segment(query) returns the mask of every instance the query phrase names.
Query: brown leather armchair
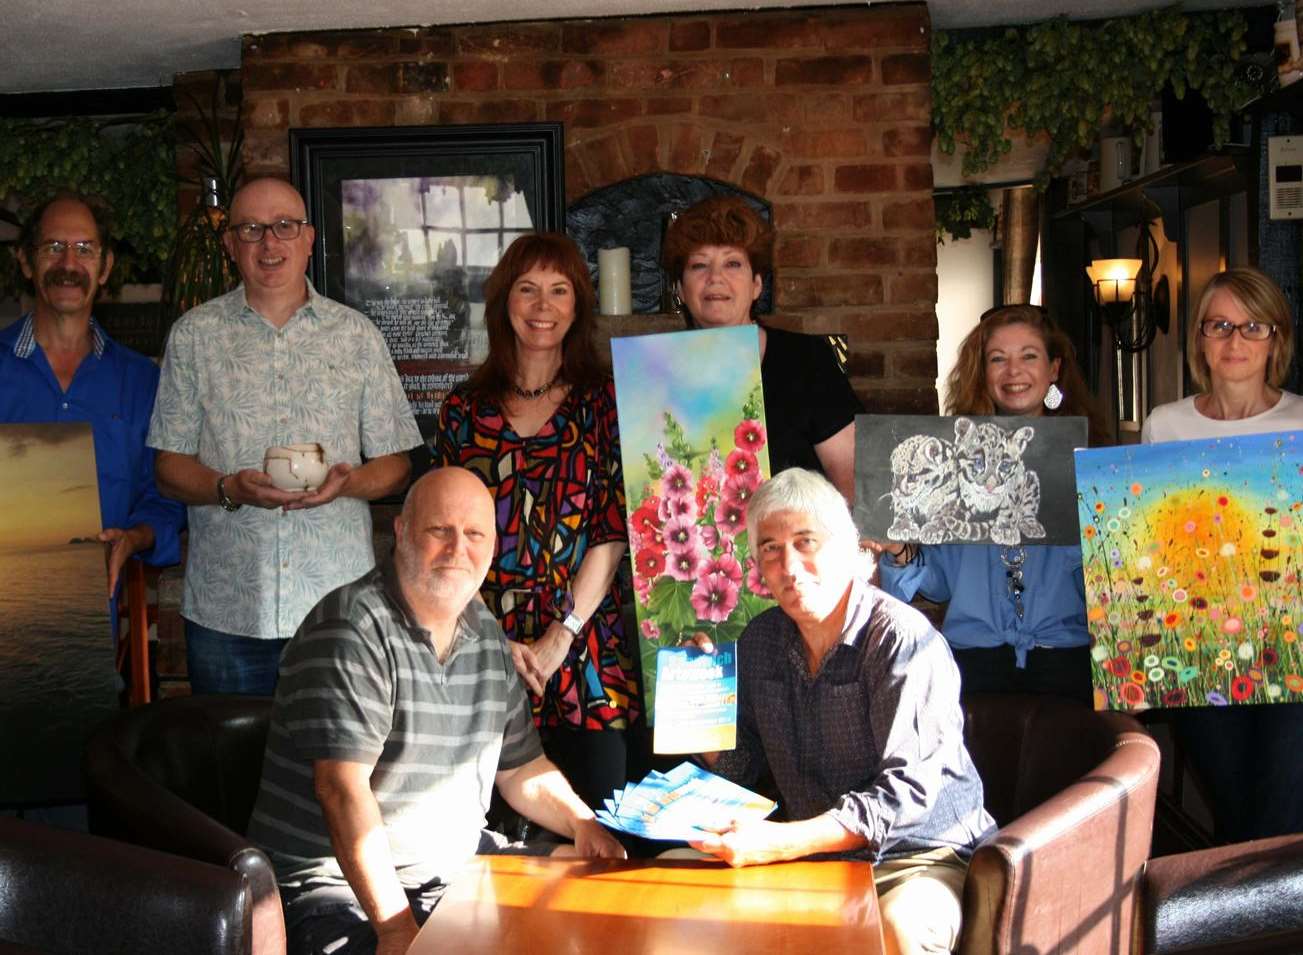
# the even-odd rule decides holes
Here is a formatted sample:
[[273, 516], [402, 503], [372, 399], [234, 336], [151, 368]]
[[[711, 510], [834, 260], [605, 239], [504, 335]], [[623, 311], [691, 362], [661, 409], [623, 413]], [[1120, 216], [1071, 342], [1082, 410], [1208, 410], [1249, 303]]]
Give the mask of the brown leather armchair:
[[275, 875], [265, 854], [244, 837], [259, 785], [264, 748], [272, 710], [271, 698], [227, 696], [197, 696], [162, 700], [119, 714], [88, 740], [83, 764], [91, 832], [226, 868], [244, 878], [252, 897], [251, 955], [284, 955], [285, 927]]
[[233, 870], [79, 833], [0, 816], [0, 953], [151, 953], [161, 955], [243, 955], [251, 950], [253, 900], [248, 881]]
[[1144, 876], [1141, 929], [1137, 955], [1210, 955], [1232, 951], [1239, 955], [1271, 955], [1303, 952], [1303, 833], [1156, 858], [1149, 862]]
[[1117, 713], [1096, 712], [1071, 701], [1048, 697], [976, 694], [964, 698], [966, 743], [984, 783], [986, 807], [1001, 828], [974, 853], [965, 886], [960, 955], [1069, 952], [1086, 955], [1129, 951], [1142, 873], [1149, 852], [1160, 757], [1156, 743], [1133, 718]]

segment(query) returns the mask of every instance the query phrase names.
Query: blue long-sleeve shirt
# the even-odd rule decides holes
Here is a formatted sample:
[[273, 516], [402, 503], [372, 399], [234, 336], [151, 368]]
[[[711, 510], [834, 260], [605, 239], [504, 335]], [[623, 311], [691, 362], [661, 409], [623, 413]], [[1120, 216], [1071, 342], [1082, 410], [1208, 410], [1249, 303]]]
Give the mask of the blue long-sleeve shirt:
[[1014, 647], [1018, 667], [1025, 666], [1026, 654], [1033, 646], [1063, 648], [1089, 645], [1080, 548], [1070, 546], [1027, 546], [1023, 567], [1023, 618], [1018, 618], [998, 546], [990, 545], [948, 545], [922, 546], [914, 560], [901, 568], [886, 554], [879, 563], [881, 588], [899, 599], [911, 601], [917, 593], [937, 603], [949, 602], [941, 632], [954, 649], [991, 648], [1007, 644]]
[[[161, 497], [154, 480], [154, 451], [144, 445], [159, 379], [159, 368], [147, 358], [116, 343], [92, 320], [93, 349], [79, 365], [66, 392], [60, 386], [42, 348], [35, 342], [31, 314], [0, 330], [0, 423], [32, 423], [89, 422], [95, 450], [102, 525], [106, 528], [126, 528], [145, 523], [154, 530], [154, 546], [136, 555], [152, 566], [167, 566], [180, 561], [180, 533], [185, 525], [185, 506]], [[112, 620], [116, 621], [116, 604], [111, 607]]]

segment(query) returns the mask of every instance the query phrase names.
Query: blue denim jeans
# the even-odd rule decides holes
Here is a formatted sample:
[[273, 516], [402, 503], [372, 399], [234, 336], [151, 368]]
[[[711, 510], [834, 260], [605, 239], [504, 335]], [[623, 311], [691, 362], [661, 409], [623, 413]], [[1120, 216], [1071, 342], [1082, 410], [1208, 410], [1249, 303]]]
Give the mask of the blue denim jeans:
[[277, 682], [280, 656], [288, 640], [254, 638], [226, 633], [206, 627], [189, 619], [184, 619], [189, 682], [193, 694], [232, 694], [266, 696], [274, 695]]

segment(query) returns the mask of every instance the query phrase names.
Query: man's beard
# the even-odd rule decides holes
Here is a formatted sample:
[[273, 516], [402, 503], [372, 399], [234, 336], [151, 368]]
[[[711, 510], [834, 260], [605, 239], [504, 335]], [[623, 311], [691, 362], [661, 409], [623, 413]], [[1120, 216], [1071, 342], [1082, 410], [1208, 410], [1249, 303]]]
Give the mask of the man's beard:
[[467, 571], [423, 567], [406, 546], [401, 542], [396, 546], [395, 557], [399, 578], [405, 587], [410, 588], [424, 602], [459, 613], [470, 601], [479, 587], [469, 584], [472, 574]]

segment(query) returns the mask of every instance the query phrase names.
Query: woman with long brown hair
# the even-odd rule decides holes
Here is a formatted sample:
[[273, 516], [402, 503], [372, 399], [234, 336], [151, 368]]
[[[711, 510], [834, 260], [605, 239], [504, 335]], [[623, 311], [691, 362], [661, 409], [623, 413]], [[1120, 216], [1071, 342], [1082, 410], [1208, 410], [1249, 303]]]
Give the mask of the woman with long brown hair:
[[638, 714], [638, 673], [624, 648], [619, 589], [613, 581], [626, 547], [624, 500], [614, 386], [597, 357], [594, 341], [594, 295], [584, 258], [571, 240], [557, 233], [520, 236], [506, 251], [485, 284], [489, 356], [468, 381], [448, 395], [440, 409], [435, 464], [464, 466], [478, 475], [496, 497], [497, 535], [495, 557], [481, 594], [509, 637], [516, 668], [529, 687], [545, 750], [591, 807], [626, 782], [626, 730]]
[[[930, 600], [949, 603], [941, 629], [960, 668], [963, 692], [1013, 692], [1048, 693], [1091, 703], [1092, 694], [1081, 552], [1077, 546], [916, 545], [884, 542], [880, 572], [882, 589], [906, 601], [919, 594]], [[948, 414], [954, 415], [1087, 416], [1092, 444], [1102, 442], [1104, 433], [1088, 395], [1069, 340], [1042, 308], [1031, 306], [1008, 306], [988, 311], [964, 341], [949, 380]]]

